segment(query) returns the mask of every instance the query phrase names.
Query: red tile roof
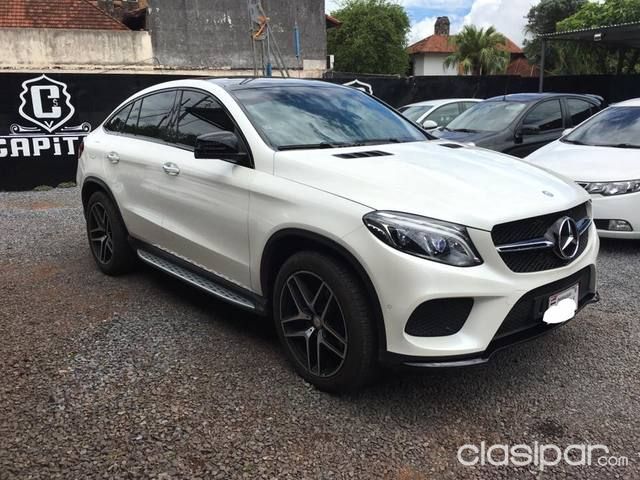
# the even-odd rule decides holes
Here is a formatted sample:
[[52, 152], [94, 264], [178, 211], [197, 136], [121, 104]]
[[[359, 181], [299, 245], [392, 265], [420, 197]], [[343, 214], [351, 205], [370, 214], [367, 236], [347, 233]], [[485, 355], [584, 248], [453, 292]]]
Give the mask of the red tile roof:
[[342, 22], [338, 20], [338, 19], [328, 14], [325, 15], [326, 21], [326, 27], [327, 29], [332, 28], [339, 28], [342, 24]]
[[128, 30], [127, 27], [86, 0], [0, 0], [0, 28], [45, 28], [78, 29], [123, 30]]
[[[452, 53], [456, 51], [454, 44], [449, 40], [455, 38], [455, 36], [437, 35], [432, 35], [409, 46], [407, 50], [409, 54], [428, 53]], [[514, 42], [507, 38], [506, 50], [513, 54], [518, 54], [523, 53], [522, 49], [515, 44]]]
[[540, 70], [538, 66], [530, 64], [525, 57], [518, 57], [511, 62], [507, 69], [507, 75], [515, 75], [525, 77], [538, 77]]

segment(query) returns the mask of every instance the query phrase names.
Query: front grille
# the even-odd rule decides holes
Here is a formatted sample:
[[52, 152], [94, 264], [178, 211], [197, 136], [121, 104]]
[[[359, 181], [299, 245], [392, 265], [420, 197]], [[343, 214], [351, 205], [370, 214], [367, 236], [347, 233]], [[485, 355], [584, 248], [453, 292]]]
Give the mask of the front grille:
[[595, 270], [594, 266], [589, 266], [569, 277], [533, 290], [524, 295], [512, 308], [495, 336], [494, 340], [532, 328], [540, 327], [545, 325], [542, 320], [545, 312], [548, 307], [548, 301], [550, 296], [563, 291], [579, 283], [579, 308], [582, 308], [595, 293]]
[[446, 298], [428, 301], [423, 303], [416, 308], [409, 319], [405, 327], [405, 332], [410, 335], [421, 337], [439, 337], [453, 335], [462, 329], [471, 311], [474, 302], [472, 298]]
[[[568, 210], [497, 225], [491, 232], [493, 241], [496, 246], [520, 242], [544, 237], [546, 233], [557, 220], [565, 216], [571, 217], [577, 222], [588, 216], [586, 203]], [[556, 255], [552, 249], [534, 250], [514, 252], [501, 252], [500, 255], [508, 268], [517, 273], [523, 273], [543, 271], [560, 268], [571, 263], [583, 253], [589, 243], [589, 229], [581, 236], [579, 249], [573, 260], [565, 260]]]

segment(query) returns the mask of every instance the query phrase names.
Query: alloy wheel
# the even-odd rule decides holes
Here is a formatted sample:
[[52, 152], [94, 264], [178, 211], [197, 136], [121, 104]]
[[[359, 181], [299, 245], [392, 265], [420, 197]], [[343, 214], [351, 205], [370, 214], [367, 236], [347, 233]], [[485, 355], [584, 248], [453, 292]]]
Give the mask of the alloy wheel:
[[306, 271], [299, 271], [290, 276], [282, 287], [280, 302], [280, 323], [286, 343], [296, 359], [309, 373], [321, 377], [329, 377], [335, 375], [341, 368], [346, 358], [348, 342], [346, 322], [340, 305], [337, 298], [327, 283], [316, 274]]
[[113, 256], [113, 235], [109, 216], [104, 206], [101, 202], [96, 202], [91, 207], [88, 220], [89, 228], [89, 236], [92, 250], [96, 258], [100, 263], [105, 264], [109, 263]]

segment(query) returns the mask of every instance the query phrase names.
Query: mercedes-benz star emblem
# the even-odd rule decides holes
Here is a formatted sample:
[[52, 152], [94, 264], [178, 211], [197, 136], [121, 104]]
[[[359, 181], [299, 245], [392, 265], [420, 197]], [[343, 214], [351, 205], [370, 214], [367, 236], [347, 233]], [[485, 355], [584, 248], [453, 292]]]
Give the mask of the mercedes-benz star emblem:
[[563, 217], [556, 222], [552, 228], [556, 243], [556, 254], [564, 260], [571, 260], [577, 255], [580, 244], [580, 237], [575, 220], [569, 217]]

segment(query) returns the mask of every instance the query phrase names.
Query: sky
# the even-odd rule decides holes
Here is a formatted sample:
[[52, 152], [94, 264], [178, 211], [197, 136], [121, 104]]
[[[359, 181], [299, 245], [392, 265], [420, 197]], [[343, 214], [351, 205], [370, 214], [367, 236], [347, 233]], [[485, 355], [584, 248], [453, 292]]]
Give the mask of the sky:
[[[466, 24], [473, 24], [480, 27], [494, 26], [502, 33], [521, 46], [524, 39], [525, 18], [531, 6], [537, 4], [539, 0], [396, 0], [405, 7], [411, 20], [412, 27], [409, 39], [410, 44], [420, 40], [432, 34], [437, 16], [448, 16], [451, 21], [451, 33], [455, 34]], [[326, 11], [329, 12], [337, 8], [341, 0], [326, 0]]]

